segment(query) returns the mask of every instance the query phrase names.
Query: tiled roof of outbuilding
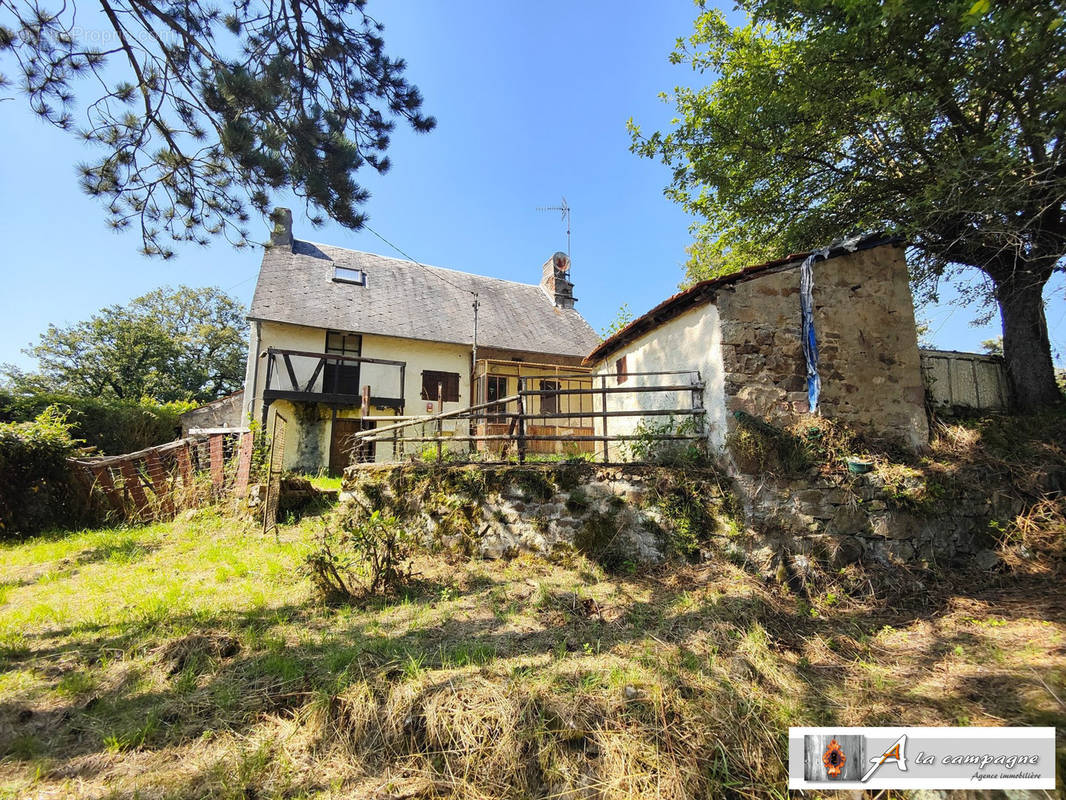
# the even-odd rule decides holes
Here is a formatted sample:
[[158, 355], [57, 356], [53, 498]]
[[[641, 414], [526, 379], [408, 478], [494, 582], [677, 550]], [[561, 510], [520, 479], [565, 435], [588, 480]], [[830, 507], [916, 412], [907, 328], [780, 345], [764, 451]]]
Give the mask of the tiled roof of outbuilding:
[[[585, 356], [600, 339], [576, 310], [556, 307], [540, 286], [513, 282], [415, 263], [369, 253], [296, 240], [291, 249], [283, 246], [266, 249], [248, 318], [321, 328], [439, 342], [470, 344], [473, 332], [472, 291], [479, 299], [478, 346], [569, 356]], [[366, 286], [333, 281], [335, 266], [366, 272]]]

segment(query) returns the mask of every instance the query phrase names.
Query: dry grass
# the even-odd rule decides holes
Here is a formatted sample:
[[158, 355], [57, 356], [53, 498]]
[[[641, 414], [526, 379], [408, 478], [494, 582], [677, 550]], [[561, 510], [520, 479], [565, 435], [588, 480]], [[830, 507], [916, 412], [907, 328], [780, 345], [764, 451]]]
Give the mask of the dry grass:
[[43, 538], [0, 551], [0, 797], [229, 798], [624, 798], [785, 797], [784, 749], [789, 725], [1064, 725], [1066, 714], [1066, 602], [1057, 572], [996, 578], [912, 576], [890, 597], [861, 574], [841, 575], [804, 600], [722, 561], [633, 577], [612, 576], [579, 557], [558, 565], [525, 556], [508, 563], [419, 557], [420, 580], [405, 597], [364, 608], [322, 608], [297, 570], [317, 520], [283, 527], [279, 543], [231, 520], [208, 513], [171, 524]]

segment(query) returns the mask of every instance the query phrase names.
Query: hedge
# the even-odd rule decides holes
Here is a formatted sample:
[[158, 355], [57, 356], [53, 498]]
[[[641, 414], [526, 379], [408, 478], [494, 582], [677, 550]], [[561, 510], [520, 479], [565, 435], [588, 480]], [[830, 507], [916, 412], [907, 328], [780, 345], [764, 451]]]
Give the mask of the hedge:
[[18, 395], [0, 391], [0, 422], [29, 422], [34, 420], [48, 408], [53, 406], [64, 413], [71, 437], [102, 455], [117, 455], [136, 451], [171, 441], [180, 436], [180, 415], [197, 404], [189, 402], [160, 403], [150, 400], [132, 401], [81, 397], [59, 394]]
[[56, 406], [49, 406], [31, 422], [0, 423], [0, 539], [16, 539], [47, 529], [75, 527], [90, 521], [90, 511], [84, 495], [67, 461], [75, 447], [65, 413]]

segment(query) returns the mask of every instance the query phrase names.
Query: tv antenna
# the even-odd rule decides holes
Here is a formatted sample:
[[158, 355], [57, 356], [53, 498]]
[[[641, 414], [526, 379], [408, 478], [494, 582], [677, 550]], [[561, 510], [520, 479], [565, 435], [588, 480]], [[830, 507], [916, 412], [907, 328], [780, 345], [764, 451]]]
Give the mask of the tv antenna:
[[567, 203], [565, 196], [563, 196], [560, 206], [542, 207], [537, 207], [537, 211], [557, 211], [561, 212], [561, 219], [566, 220], [567, 250], [567, 255], [569, 259], [571, 255], [571, 248], [570, 244], [571, 232], [570, 219], [571, 209]]

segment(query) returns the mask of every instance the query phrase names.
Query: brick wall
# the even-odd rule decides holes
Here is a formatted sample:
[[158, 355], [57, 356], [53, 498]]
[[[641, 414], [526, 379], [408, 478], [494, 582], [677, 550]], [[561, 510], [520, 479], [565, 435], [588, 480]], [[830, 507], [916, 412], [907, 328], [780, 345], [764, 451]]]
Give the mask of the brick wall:
[[[919, 447], [928, 440], [923, 388], [910, 289], [902, 248], [885, 245], [815, 263], [814, 270], [815, 327], [819, 348], [822, 388], [820, 411], [825, 416]], [[808, 411], [804, 358], [802, 353], [799, 290], [800, 271], [797, 267], [764, 274], [721, 290], [718, 295], [727, 411], [743, 410], [782, 424]]]

